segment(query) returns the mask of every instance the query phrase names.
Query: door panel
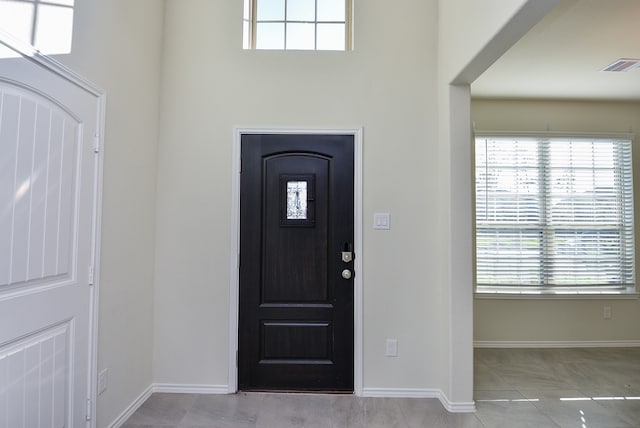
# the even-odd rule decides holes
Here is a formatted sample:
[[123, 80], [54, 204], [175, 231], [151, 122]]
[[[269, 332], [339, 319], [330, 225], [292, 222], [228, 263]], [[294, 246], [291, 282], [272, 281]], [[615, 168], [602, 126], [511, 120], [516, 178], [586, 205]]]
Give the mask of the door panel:
[[[313, 154], [297, 154], [279, 154], [264, 159], [265, 201], [264, 243], [264, 274], [262, 303], [313, 302], [326, 302], [328, 298], [328, 250], [327, 246], [328, 212], [328, 177], [330, 160]], [[285, 215], [287, 188], [287, 183], [306, 183], [307, 193], [306, 213], [296, 216], [305, 218], [288, 219], [296, 215]], [[292, 175], [290, 171], [305, 171], [306, 175]]]
[[99, 99], [64, 77], [29, 59], [14, 58], [0, 60], [0, 428], [21, 427], [87, 427], [87, 401], [90, 397], [92, 301], [91, 272], [94, 262], [98, 176], [98, 157], [94, 151], [93, 138], [99, 131]]
[[341, 256], [343, 249], [353, 244], [353, 136], [325, 135], [242, 135], [241, 213], [240, 317], [239, 326], [239, 389], [353, 391], [353, 280], [341, 277], [342, 269], [353, 270], [353, 262], [343, 262]]

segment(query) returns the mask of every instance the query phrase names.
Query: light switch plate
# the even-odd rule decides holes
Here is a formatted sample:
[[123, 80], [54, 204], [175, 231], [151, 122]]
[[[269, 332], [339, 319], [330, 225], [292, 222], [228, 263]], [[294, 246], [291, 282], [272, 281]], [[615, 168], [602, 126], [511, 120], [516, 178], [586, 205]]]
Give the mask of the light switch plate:
[[373, 229], [386, 230], [390, 229], [390, 214], [388, 213], [374, 213], [373, 225]]

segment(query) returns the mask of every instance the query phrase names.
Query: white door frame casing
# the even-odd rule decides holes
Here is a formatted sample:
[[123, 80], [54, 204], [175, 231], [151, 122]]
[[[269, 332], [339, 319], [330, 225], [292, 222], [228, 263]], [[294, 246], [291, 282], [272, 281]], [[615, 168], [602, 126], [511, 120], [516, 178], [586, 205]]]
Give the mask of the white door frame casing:
[[356, 395], [362, 395], [363, 385], [363, 315], [362, 232], [363, 228], [362, 217], [362, 205], [363, 173], [362, 165], [363, 155], [363, 131], [361, 127], [353, 128], [291, 128], [261, 127], [234, 127], [233, 131], [231, 212], [230, 267], [229, 312], [229, 360], [228, 393], [236, 393], [238, 389], [237, 381], [238, 377], [237, 357], [238, 345], [239, 297], [240, 218], [240, 183], [241, 161], [241, 136], [249, 134], [307, 134], [330, 135], [352, 135], [354, 139], [354, 250], [355, 254], [354, 265], [355, 272], [354, 281], [354, 391]]

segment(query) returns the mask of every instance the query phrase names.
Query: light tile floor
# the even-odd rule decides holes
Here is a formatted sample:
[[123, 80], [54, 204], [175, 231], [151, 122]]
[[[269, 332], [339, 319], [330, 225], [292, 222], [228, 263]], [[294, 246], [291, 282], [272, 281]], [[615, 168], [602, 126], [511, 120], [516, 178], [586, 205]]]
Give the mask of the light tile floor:
[[475, 351], [475, 397], [478, 417], [487, 428], [506, 427], [619, 428], [640, 427], [640, 348], [596, 348], [590, 349], [479, 349]]
[[241, 393], [236, 395], [202, 395], [154, 394], [143, 405], [125, 424], [124, 428], [262, 428], [326, 428], [343, 427], [363, 428], [367, 427], [392, 428], [425, 427], [450, 428], [485, 428], [475, 414], [448, 414], [438, 400], [415, 399], [365, 398], [342, 395], [273, 394], [255, 393]]
[[123, 428], [317, 428], [359, 427], [376, 428], [498, 428], [538, 427], [543, 428], [640, 428], [640, 348], [620, 348], [616, 349], [479, 349], [475, 351], [475, 397], [477, 409], [476, 414], [450, 414], [434, 399], [382, 398], [368, 398], [340, 395], [242, 393], [233, 395], [153, 394], [124, 424]]

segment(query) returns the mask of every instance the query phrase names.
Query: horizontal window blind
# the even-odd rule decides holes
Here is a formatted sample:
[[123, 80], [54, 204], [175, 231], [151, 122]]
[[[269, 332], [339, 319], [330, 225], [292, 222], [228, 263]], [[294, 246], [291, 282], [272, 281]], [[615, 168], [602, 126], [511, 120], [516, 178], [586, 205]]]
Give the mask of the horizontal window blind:
[[489, 137], [476, 137], [476, 278], [479, 292], [483, 287], [498, 288], [623, 288], [634, 286], [634, 267], [633, 204], [631, 140], [577, 138]]

